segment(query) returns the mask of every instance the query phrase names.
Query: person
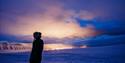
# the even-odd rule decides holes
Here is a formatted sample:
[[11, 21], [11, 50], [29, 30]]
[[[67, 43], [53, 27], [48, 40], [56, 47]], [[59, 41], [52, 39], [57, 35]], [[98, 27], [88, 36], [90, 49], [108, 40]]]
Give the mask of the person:
[[41, 38], [41, 33], [39, 32], [34, 32], [33, 35], [34, 39], [32, 47], [32, 49], [30, 57], [30, 63], [41, 63], [42, 57], [43, 48], [44, 44], [43, 40]]

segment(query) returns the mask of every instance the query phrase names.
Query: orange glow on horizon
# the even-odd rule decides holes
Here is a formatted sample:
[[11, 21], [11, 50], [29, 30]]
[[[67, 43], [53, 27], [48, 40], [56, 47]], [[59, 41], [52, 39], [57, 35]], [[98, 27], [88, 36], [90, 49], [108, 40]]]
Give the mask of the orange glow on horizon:
[[86, 45], [82, 45], [84, 46], [80, 46], [80, 48], [87, 48], [89, 46]]
[[[44, 49], [45, 51], [52, 50], [56, 50], [69, 49], [76, 48], [76, 47], [72, 45], [60, 44], [44, 44]], [[32, 49], [32, 43], [20, 43], [24, 46]]]
[[76, 48], [74, 46], [70, 45], [58, 44], [47, 44], [44, 46], [44, 50], [60, 50], [65, 49], [69, 49]]

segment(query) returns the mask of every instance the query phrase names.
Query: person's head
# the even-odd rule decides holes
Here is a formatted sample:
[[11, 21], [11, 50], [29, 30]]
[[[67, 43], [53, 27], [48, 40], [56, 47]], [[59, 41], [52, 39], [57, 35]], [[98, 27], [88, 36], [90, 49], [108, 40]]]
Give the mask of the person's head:
[[41, 37], [41, 32], [35, 32], [34, 31], [33, 36], [35, 39], [40, 39]]

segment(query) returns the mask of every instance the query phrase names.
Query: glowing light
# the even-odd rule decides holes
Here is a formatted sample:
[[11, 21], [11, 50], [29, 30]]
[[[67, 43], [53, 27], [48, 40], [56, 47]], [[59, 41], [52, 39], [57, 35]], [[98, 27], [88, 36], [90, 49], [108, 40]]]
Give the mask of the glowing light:
[[87, 48], [87, 45], [82, 45], [84, 46], [80, 46], [80, 48]]
[[43, 47], [46, 47], [43, 49], [48, 50], [60, 50], [65, 49], [69, 49], [76, 48], [74, 46], [70, 45], [58, 44], [47, 44]]
[[[77, 48], [75, 46], [63, 44], [44, 44], [44, 48], [45, 52], [47, 50], [57, 50], [68, 49]], [[32, 48], [32, 43], [20, 43], [24, 46], [30, 48]]]

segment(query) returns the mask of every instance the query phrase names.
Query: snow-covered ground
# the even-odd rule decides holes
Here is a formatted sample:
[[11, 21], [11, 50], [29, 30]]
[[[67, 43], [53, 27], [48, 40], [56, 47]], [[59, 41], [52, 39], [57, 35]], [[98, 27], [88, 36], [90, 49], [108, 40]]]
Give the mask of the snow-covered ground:
[[[125, 63], [125, 49], [124, 51], [125, 47], [125, 44], [121, 44], [123, 45], [116, 45], [99, 47], [95, 47], [83, 48], [84, 49], [80, 48], [72, 49], [62, 50], [46, 51], [44, 51], [43, 55], [43, 59], [42, 63]], [[0, 56], [0, 63], [28, 63], [28, 61], [30, 53], [29, 52], [25, 53], [27, 52], [24, 53], [20, 52], [22, 53], [17, 52], [19, 53], [1, 53]]]

